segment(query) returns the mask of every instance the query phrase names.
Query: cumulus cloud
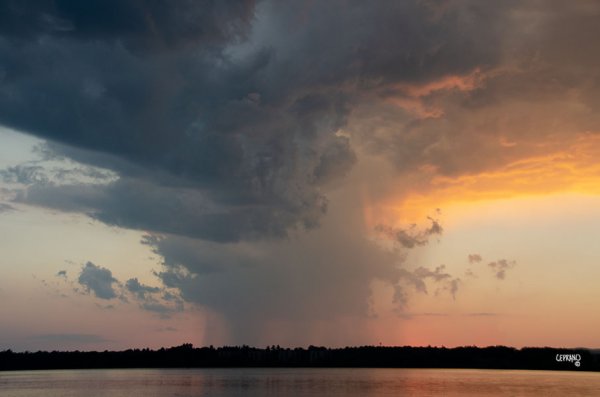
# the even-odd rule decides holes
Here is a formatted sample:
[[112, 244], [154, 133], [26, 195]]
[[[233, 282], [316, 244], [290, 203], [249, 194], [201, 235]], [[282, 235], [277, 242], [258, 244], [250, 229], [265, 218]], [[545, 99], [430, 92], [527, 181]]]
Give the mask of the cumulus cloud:
[[[179, 290], [170, 290], [162, 286], [152, 286], [141, 283], [137, 278], [130, 278], [124, 283], [119, 282], [113, 275], [111, 270], [107, 268], [98, 266], [88, 261], [82, 268], [77, 281], [88, 293], [92, 293], [98, 298], [104, 300], [111, 300], [119, 297], [123, 303], [131, 303], [130, 297], [141, 309], [159, 314], [161, 317], [168, 318], [171, 314], [183, 311], [184, 307], [184, 303], [179, 294]], [[62, 270], [57, 273], [57, 277], [69, 278], [66, 270]], [[115, 305], [100, 305], [98, 306], [107, 309], [113, 309]]]
[[516, 265], [516, 261], [512, 260], [500, 259], [499, 260], [488, 263], [488, 267], [495, 273], [495, 277], [500, 280], [505, 280], [507, 270], [512, 269]]
[[79, 276], [78, 281], [89, 293], [93, 293], [97, 297], [101, 299], [109, 300], [117, 297], [114, 287], [114, 284], [118, 282], [112, 275], [112, 273], [109, 269], [97, 266], [91, 262], [87, 262], [82, 268]]

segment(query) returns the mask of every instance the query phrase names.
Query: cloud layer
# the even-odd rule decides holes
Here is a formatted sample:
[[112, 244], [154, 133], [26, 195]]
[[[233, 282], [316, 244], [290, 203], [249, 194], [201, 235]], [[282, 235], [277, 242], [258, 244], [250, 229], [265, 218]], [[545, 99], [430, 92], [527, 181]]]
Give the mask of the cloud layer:
[[[50, 159], [68, 159], [76, 165], [51, 175], [41, 163], [20, 164], [0, 171], [3, 182], [15, 185], [14, 202], [86, 214], [109, 225], [141, 230], [149, 236], [144, 241], [163, 259], [156, 273], [165, 287], [178, 291], [183, 299], [215, 311], [229, 323], [234, 340], [259, 338], [260, 325], [292, 320], [300, 333], [315, 322], [337, 316], [370, 316], [371, 282], [381, 280], [394, 288], [396, 303], [406, 304], [408, 291], [427, 292], [427, 282], [455, 297], [462, 281], [438, 264], [410, 267], [405, 254], [442, 235], [440, 221], [430, 217], [430, 226], [398, 227], [398, 219], [377, 220], [376, 230], [365, 230], [362, 214], [365, 196], [375, 202], [391, 191], [431, 193], [442, 184], [514, 167], [528, 168], [526, 159], [557, 153], [576, 138], [589, 143], [600, 129], [600, 77], [593, 37], [600, 37], [598, 4], [570, 2], [405, 1], [401, 2], [327, 1], [322, 2], [266, 1], [116, 1], [80, 3], [61, 1], [39, 1], [26, 7], [16, 0], [0, 4], [0, 123], [48, 140], [43, 152]], [[181, 309], [183, 302], [163, 288], [148, 286], [131, 277], [122, 287], [108, 269], [87, 262], [78, 281], [99, 299], [112, 300], [124, 289], [145, 309], [158, 312]], [[487, 265], [502, 280], [512, 263], [502, 259]], [[378, 161], [385, 163], [390, 172], [359, 173]], [[482, 261], [480, 254], [467, 257], [472, 265]], [[8, 204], [0, 204], [0, 213], [12, 209]], [[368, 240], [374, 234], [385, 243]]]

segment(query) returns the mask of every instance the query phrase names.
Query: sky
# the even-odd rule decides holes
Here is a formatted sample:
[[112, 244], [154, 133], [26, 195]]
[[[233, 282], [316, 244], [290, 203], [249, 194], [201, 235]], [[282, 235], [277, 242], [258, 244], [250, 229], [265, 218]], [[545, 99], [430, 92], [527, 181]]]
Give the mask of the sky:
[[0, 6], [0, 350], [70, 350], [154, 348], [190, 343], [196, 345], [309, 346], [387, 345], [600, 347], [600, 288], [600, 161], [599, 2], [435, 0], [377, 1], [135, 1], [1, 0]]

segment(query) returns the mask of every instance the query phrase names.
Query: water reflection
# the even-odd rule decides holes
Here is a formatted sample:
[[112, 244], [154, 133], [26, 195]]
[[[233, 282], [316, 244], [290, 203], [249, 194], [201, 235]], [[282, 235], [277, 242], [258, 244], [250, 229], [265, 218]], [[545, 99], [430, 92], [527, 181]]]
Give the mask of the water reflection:
[[508, 395], [529, 396], [579, 396], [600, 395], [600, 373], [533, 371], [415, 369], [288, 369], [245, 368], [239, 369], [89, 370], [51, 371], [21, 371], [0, 373], [0, 395], [14, 397], [100, 396], [104, 397], [203, 396], [229, 397], [236, 396], [399, 396], [504, 396]]

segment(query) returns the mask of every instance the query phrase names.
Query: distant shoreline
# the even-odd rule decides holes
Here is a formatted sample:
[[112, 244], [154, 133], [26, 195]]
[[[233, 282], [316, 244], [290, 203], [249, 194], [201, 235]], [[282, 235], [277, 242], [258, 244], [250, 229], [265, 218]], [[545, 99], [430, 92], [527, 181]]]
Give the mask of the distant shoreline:
[[503, 346], [479, 347], [399, 347], [371, 346], [332, 348], [311, 346], [307, 348], [283, 348], [276, 346], [257, 348], [246, 346], [204, 347], [195, 348], [189, 343], [179, 346], [154, 350], [146, 349], [132, 349], [121, 351], [82, 351], [24, 352], [0, 351], [0, 371], [23, 370], [80, 369], [223, 368], [374, 368], [471, 369], [538, 370], [576, 371], [600, 371], [600, 351], [587, 349], [539, 348], [525, 348], [519, 349]]

